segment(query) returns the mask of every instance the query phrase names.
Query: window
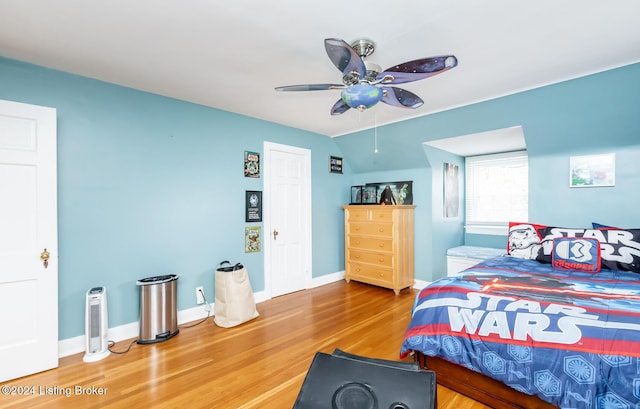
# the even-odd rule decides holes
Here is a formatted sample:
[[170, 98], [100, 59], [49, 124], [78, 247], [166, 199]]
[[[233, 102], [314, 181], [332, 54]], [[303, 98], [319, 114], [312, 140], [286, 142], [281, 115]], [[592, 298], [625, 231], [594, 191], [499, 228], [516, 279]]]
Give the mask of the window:
[[508, 221], [528, 221], [528, 159], [526, 151], [515, 152], [471, 157], [467, 157], [465, 163], [465, 184], [466, 232], [473, 234], [486, 234], [507, 235]]

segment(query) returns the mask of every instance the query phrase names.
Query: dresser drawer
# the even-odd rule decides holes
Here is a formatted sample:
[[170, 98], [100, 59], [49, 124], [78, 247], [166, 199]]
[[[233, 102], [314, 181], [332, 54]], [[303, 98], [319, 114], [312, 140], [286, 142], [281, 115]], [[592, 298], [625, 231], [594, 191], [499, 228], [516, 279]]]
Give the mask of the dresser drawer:
[[371, 250], [376, 251], [391, 252], [393, 247], [391, 239], [380, 238], [352, 236], [348, 236], [346, 246], [349, 248]]
[[352, 222], [349, 226], [349, 233], [356, 235], [368, 235], [373, 236], [392, 237], [393, 229], [393, 225], [390, 223], [375, 223], [371, 222], [367, 223]]
[[368, 221], [369, 219], [369, 215], [370, 211], [368, 209], [364, 208], [357, 208], [353, 209], [350, 209], [348, 213], [348, 220], [352, 222], [364, 221]]
[[363, 264], [350, 262], [348, 265], [348, 273], [349, 277], [356, 280], [363, 279], [372, 283], [379, 282], [377, 283], [391, 284], [393, 281], [393, 270], [389, 269], [379, 268]]
[[387, 222], [391, 222], [393, 219], [393, 213], [392, 209], [385, 209], [386, 206], [381, 206], [380, 208], [371, 210], [370, 220], [374, 222], [379, 221]]
[[357, 250], [351, 249], [347, 249], [347, 261], [350, 262], [364, 263], [373, 264], [378, 266], [391, 268], [393, 264], [393, 254], [377, 253]]
[[370, 206], [359, 208], [356, 206], [350, 208], [348, 214], [348, 220], [352, 222], [365, 221], [370, 221], [377, 222], [375, 221], [389, 222], [393, 222], [393, 209], [385, 206]]

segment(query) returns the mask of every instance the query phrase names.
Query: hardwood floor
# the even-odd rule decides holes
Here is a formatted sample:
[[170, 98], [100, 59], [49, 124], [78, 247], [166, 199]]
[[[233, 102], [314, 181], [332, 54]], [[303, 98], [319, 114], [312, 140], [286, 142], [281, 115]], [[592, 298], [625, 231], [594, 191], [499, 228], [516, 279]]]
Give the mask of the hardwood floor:
[[[104, 360], [92, 363], [83, 363], [81, 354], [61, 358], [60, 368], [0, 384], [29, 392], [23, 396], [0, 394], [0, 406], [4, 408], [157, 408], [284, 409], [292, 407], [315, 353], [320, 352], [331, 353], [336, 347], [350, 353], [377, 358], [399, 360], [400, 345], [408, 322], [416, 291], [405, 289], [397, 296], [390, 290], [355, 282], [339, 282], [283, 296], [258, 304], [259, 317], [240, 326], [228, 329], [217, 327], [211, 318], [199, 325], [187, 328], [191, 323], [180, 326], [180, 333], [168, 341], [146, 345], [132, 344], [128, 353], [112, 354]], [[484, 409], [488, 407], [438, 385], [438, 409]], [[112, 350], [125, 351], [131, 341], [120, 341]]]

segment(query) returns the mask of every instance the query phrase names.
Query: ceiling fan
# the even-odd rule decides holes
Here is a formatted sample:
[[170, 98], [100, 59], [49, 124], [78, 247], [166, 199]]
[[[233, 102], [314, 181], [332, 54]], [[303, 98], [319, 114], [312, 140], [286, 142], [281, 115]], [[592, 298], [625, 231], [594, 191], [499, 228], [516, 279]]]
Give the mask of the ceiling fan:
[[276, 87], [275, 91], [309, 91], [342, 89], [341, 97], [331, 109], [331, 115], [339, 115], [352, 108], [362, 111], [373, 106], [381, 101], [389, 105], [414, 109], [420, 107], [424, 102], [420, 97], [409, 91], [391, 85], [406, 83], [423, 79], [439, 74], [457, 66], [458, 62], [456, 57], [452, 55], [438, 56], [419, 59], [399, 64], [382, 71], [377, 64], [363, 61], [375, 51], [375, 43], [369, 39], [357, 39], [349, 45], [343, 39], [329, 38], [325, 41], [325, 49], [331, 61], [343, 73], [342, 84], [311, 84]]

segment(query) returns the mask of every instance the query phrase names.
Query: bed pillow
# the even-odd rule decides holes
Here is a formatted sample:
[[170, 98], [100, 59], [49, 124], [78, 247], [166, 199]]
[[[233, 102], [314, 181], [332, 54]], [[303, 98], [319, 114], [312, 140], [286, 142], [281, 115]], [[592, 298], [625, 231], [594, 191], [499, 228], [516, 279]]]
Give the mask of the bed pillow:
[[541, 238], [541, 246], [536, 259], [541, 262], [552, 263], [553, 247], [553, 239], [560, 237], [595, 238], [600, 242], [601, 256], [601, 267], [613, 270], [626, 270], [640, 273], [640, 229], [587, 229], [555, 227], [545, 227], [537, 231]]
[[576, 238], [561, 237], [553, 239], [552, 264], [553, 269], [594, 273], [600, 272], [601, 267], [601, 252], [599, 239], [591, 238]]
[[541, 245], [541, 237], [537, 230], [547, 227], [542, 225], [529, 223], [515, 222], [510, 222], [508, 231], [507, 254], [514, 257], [528, 259], [536, 259]]
[[605, 225], [603, 225], [598, 223], [592, 222], [592, 225], [593, 229], [599, 229], [603, 230], [610, 229], [618, 229], [618, 228]]

